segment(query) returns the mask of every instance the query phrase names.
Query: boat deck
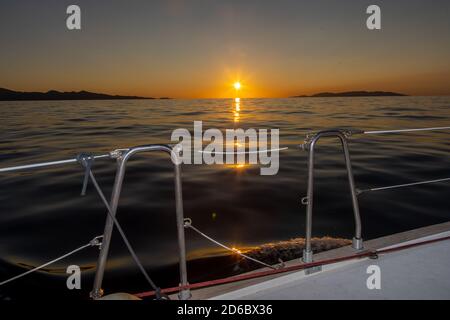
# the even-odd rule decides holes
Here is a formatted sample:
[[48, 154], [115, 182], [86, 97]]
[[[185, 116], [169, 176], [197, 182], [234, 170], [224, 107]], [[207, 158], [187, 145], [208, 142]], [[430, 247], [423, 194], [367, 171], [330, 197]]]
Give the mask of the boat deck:
[[[355, 261], [340, 263], [334, 266], [324, 268], [324, 271], [308, 275], [303, 271], [298, 272], [214, 297], [214, 299], [249, 299], [253, 300], [298, 299], [429, 299], [450, 299], [450, 241], [448, 240], [381, 255], [376, 259], [365, 258]], [[366, 283], [368, 278], [373, 272], [367, 273], [367, 268], [372, 265], [380, 267], [380, 289], [373, 288], [369, 290]], [[449, 236], [450, 232], [435, 235], [439, 237]], [[430, 236], [419, 240], [430, 240]]]
[[[450, 239], [379, 255], [378, 259], [364, 258], [327, 265], [322, 267], [322, 271], [307, 275], [303, 270], [280, 275], [276, 275], [208, 288], [193, 291], [193, 299], [226, 299], [235, 300], [258, 299], [265, 300], [288, 299], [450, 299]], [[368, 241], [364, 245], [366, 250], [382, 249], [417, 242], [450, 236], [450, 222], [422, 228]], [[367, 273], [367, 267], [374, 264], [380, 268], [381, 289], [367, 289], [367, 278], [372, 275]], [[355, 252], [351, 247], [343, 247], [338, 249], [320, 253], [314, 256], [315, 261], [348, 255]], [[300, 263], [296, 260], [287, 263], [287, 266]]]

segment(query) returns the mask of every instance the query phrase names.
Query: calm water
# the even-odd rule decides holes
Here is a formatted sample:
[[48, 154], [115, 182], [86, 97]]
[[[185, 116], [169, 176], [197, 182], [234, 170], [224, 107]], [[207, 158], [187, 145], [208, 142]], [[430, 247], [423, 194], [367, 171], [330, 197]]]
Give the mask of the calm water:
[[[221, 241], [238, 248], [304, 236], [305, 209], [299, 201], [306, 193], [307, 166], [306, 153], [297, 147], [309, 131], [337, 127], [347, 127], [367, 130], [450, 126], [450, 97], [381, 97], [377, 98], [277, 99], [243, 99], [239, 114], [235, 112], [232, 100], [61, 101], [53, 102], [0, 102], [1, 117], [0, 132], [0, 167], [51, 160], [70, 158], [83, 151], [99, 154], [121, 147], [153, 143], [169, 143], [172, 130], [179, 128], [193, 129], [193, 120], [202, 120], [205, 128], [280, 128], [280, 146], [290, 148], [280, 153], [280, 172], [275, 176], [260, 176], [258, 166], [237, 167], [220, 165], [191, 165], [183, 167], [185, 216], [192, 218], [197, 227]], [[85, 198], [80, 196], [83, 173], [78, 164], [30, 172], [0, 174], [0, 281], [23, 271], [22, 265], [35, 266], [86, 243], [94, 236], [102, 234], [106, 212], [91, 185]], [[118, 213], [118, 218], [140, 257], [157, 283], [162, 286], [178, 284], [178, 274], [174, 267], [177, 256], [172, 167], [165, 154], [148, 154], [134, 157], [129, 163]], [[353, 137], [350, 145], [356, 183], [360, 189], [450, 176], [450, 134], [445, 132], [415, 134]], [[364, 194], [360, 199], [364, 238], [368, 239], [449, 220], [450, 194], [447, 183]], [[342, 156], [334, 140], [323, 140], [318, 148], [316, 196], [313, 229], [313, 235], [352, 238], [353, 224], [351, 206]], [[97, 249], [88, 249], [40, 273], [0, 288], [0, 295], [4, 297], [24, 297], [37, 292], [50, 291], [60, 297], [86, 295], [91, 288]], [[148, 289], [116, 232], [103, 285], [107, 292], [114, 290], [134, 292]], [[94, 166], [94, 171], [106, 195], [110, 194], [116, 166], [112, 160], [98, 160]], [[188, 253], [191, 259], [217, 254], [214, 246], [187, 230]], [[71, 263], [86, 268], [82, 280], [82, 292], [69, 292], [65, 286], [65, 269]], [[202, 268], [200, 263], [190, 263], [189, 268], [191, 282], [216, 277], [219, 271], [217, 264]]]

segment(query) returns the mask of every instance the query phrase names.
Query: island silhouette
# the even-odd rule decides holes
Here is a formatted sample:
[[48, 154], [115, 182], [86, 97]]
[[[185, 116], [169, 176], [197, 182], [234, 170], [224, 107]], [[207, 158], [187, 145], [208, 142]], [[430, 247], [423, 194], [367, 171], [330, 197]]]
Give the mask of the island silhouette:
[[[137, 99], [172, 99], [169, 97], [162, 97], [158, 98], [150, 97], [115, 95], [85, 91], [79, 91], [63, 92], [54, 90], [50, 90], [46, 92], [27, 92], [15, 91], [3, 88], [0, 88], [0, 101], [34, 101], [57, 100], [114, 100]], [[307, 98], [322, 97], [365, 97], [388, 96], [408, 96], [401, 93], [381, 91], [348, 91], [346, 92], [323, 92], [310, 95], [300, 95], [292, 96], [292, 98], [309, 97]]]
[[407, 95], [399, 93], [394, 92], [378, 91], [349, 91], [345, 92], [335, 92], [337, 93], [329, 92], [324, 92], [318, 93], [311, 95], [303, 95], [291, 96], [296, 98], [299, 97], [352, 97], [364, 97], [385, 96], [407, 96]]
[[[0, 101], [32, 101], [55, 100], [113, 100], [136, 99], [156, 99], [152, 97], [129, 96], [117, 95], [110, 95], [101, 93], [97, 93], [85, 91], [59, 92], [61, 91], [52, 90], [45, 92], [25, 92], [15, 91], [3, 88], [0, 88]], [[166, 96], [164, 99], [168, 99]]]

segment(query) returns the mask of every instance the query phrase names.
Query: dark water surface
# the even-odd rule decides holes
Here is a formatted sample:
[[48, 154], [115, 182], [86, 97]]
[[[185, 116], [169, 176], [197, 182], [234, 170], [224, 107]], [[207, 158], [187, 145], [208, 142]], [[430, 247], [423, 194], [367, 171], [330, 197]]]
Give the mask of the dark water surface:
[[[230, 246], [243, 247], [304, 236], [305, 222], [305, 208], [299, 201], [306, 193], [307, 168], [306, 153], [298, 148], [307, 132], [336, 127], [370, 130], [450, 126], [450, 97], [373, 97], [356, 98], [242, 99], [240, 113], [235, 112], [232, 100], [145, 100], [121, 101], [0, 102], [0, 167], [70, 158], [83, 151], [101, 154], [117, 148], [153, 143], [170, 143], [171, 132], [178, 127], [193, 130], [193, 120], [202, 120], [205, 128], [280, 128], [280, 146], [290, 148], [280, 153], [280, 170], [276, 176], [260, 176], [258, 166], [189, 165], [183, 166], [184, 216], [192, 218], [198, 228]], [[83, 172], [78, 164], [25, 172], [0, 174], [0, 281], [26, 270], [23, 266], [36, 266], [88, 242], [93, 236], [102, 234], [107, 213], [91, 185], [85, 197], [80, 197]], [[136, 156], [129, 163], [117, 216], [141, 259], [159, 286], [178, 284], [176, 234], [172, 166], [166, 155], [155, 153]], [[448, 131], [397, 135], [353, 136], [350, 145], [357, 187], [361, 189], [450, 176], [450, 135]], [[364, 194], [359, 198], [363, 225], [363, 238], [368, 239], [449, 220], [450, 195], [447, 183]], [[323, 140], [318, 147], [316, 194], [312, 235], [351, 238], [353, 230], [352, 212], [343, 158], [335, 140]], [[90, 248], [40, 272], [0, 288], [0, 295], [14, 298], [49, 294], [55, 297], [86, 296], [91, 288], [98, 250]], [[134, 292], [149, 289], [130, 257], [119, 236], [115, 232], [104, 283], [107, 293], [116, 290]], [[210, 256], [220, 252], [204, 239], [187, 229], [188, 254], [191, 259]], [[106, 195], [110, 194], [115, 172], [115, 163], [111, 160], [98, 160], [94, 166], [94, 171]], [[226, 265], [211, 263], [206, 269], [197, 260], [189, 264], [190, 282], [216, 277]], [[81, 292], [67, 291], [65, 269], [70, 263], [84, 267]]]

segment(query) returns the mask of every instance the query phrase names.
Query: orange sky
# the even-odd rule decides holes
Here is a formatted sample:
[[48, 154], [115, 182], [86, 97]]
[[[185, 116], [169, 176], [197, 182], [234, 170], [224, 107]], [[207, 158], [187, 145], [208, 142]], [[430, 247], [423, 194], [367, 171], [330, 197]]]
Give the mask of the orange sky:
[[38, 2], [25, 0], [6, 2], [0, 11], [2, 50], [0, 62], [0, 87], [24, 91], [46, 91], [52, 89], [63, 91], [85, 90], [112, 94], [183, 98], [218, 98], [234, 96], [233, 82], [239, 80], [243, 83], [240, 97], [283, 97], [329, 91], [368, 90], [394, 91], [412, 95], [450, 95], [450, 1], [433, 2], [414, 0], [382, 1], [382, 30], [370, 31], [365, 27], [367, 1], [296, 1], [292, 0], [270, 1], [179, 1], [135, 1], [132, 6], [122, 1], [77, 1], [82, 10], [82, 31], [68, 31], [65, 27], [65, 3], [46, 0]]

